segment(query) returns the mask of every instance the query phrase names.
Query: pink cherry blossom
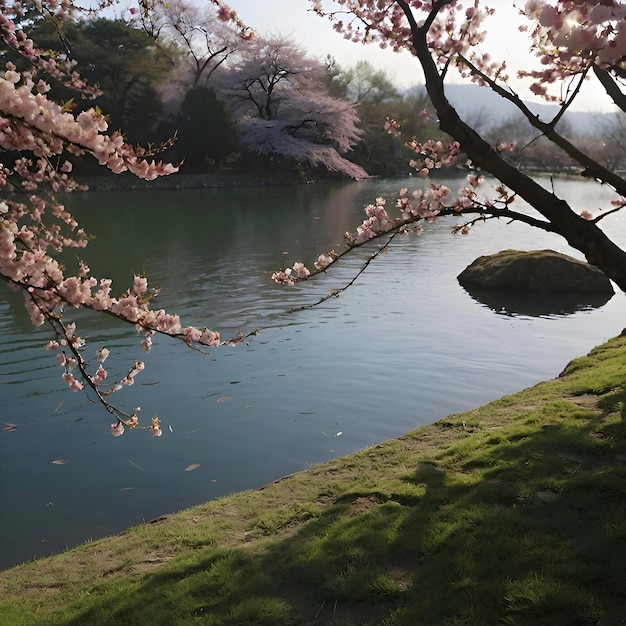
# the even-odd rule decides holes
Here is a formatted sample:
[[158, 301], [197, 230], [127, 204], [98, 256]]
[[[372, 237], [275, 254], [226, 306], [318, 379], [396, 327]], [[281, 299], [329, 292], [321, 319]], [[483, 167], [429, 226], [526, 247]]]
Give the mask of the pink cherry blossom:
[[323, 270], [333, 263], [333, 256], [326, 254], [320, 254], [314, 264], [315, 267], [319, 270]]
[[304, 264], [300, 262], [296, 262], [293, 266], [293, 270], [295, 271], [298, 278], [301, 279], [305, 279], [310, 275], [310, 271], [306, 268]]
[[74, 376], [70, 372], [66, 372], [61, 375], [63, 379], [71, 390], [75, 392], [84, 389], [84, 384], [74, 378]]
[[285, 284], [289, 286], [294, 286], [295, 282], [292, 276], [292, 268], [286, 268], [285, 270], [281, 270], [272, 274], [272, 280], [279, 284]]

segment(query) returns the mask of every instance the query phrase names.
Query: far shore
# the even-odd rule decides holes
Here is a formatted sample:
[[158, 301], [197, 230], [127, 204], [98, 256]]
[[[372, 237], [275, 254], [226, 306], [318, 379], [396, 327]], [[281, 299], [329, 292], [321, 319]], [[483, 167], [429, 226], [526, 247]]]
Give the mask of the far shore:
[[[273, 171], [267, 170], [260, 173], [247, 173], [237, 170], [224, 169], [200, 173], [187, 174], [179, 172], [150, 181], [143, 180], [127, 172], [118, 175], [110, 174], [94, 176], [77, 176], [77, 181], [88, 187], [88, 191], [170, 190], [201, 189], [226, 189], [305, 185], [326, 182], [349, 182], [353, 179], [337, 176], [315, 177], [301, 171], [291, 170]], [[581, 179], [579, 172], [568, 172], [536, 171], [528, 173], [532, 176], [551, 176], [561, 178]], [[437, 176], [464, 178], [467, 174], [467, 170], [448, 169], [438, 171]], [[411, 172], [387, 177], [402, 180], [412, 176]], [[369, 178], [379, 178], [377, 175]]]
[[142, 180], [129, 173], [125, 173], [118, 175], [89, 176], [77, 177], [78, 182], [88, 186], [88, 191], [122, 191], [162, 189], [229, 189], [255, 187], [286, 186], [317, 183], [318, 180], [308, 179], [293, 172], [268, 172], [257, 174], [248, 174], [237, 171], [220, 170], [206, 173], [190, 174], [177, 173], [167, 176], [163, 176], [151, 181]]

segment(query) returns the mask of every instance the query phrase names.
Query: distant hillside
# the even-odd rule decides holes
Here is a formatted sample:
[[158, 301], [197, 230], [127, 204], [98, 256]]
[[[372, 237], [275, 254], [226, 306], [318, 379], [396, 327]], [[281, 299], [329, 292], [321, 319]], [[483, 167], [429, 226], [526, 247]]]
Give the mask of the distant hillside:
[[[519, 115], [517, 109], [509, 102], [488, 88], [475, 85], [462, 85], [448, 84], [446, 88], [446, 94], [461, 116], [471, 121], [480, 120], [485, 127], [494, 126], [511, 117]], [[567, 112], [565, 117], [577, 134], [593, 134], [602, 126], [602, 122], [613, 114], [598, 112]], [[544, 121], [549, 121], [558, 113], [559, 107], [555, 105], [524, 102], [528, 107]]]

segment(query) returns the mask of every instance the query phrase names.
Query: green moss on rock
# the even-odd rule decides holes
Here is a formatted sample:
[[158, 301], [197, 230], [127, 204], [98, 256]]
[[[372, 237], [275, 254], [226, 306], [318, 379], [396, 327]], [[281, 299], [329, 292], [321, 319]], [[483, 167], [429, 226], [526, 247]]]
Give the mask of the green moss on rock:
[[516, 250], [505, 250], [492, 255], [479, 257], [458, 276], [459, 283], [467, 289], [502, 290], [512, 290], [551, 293], [568, 293], [576, 292], [614, 294], [614, 291], [610, 281], [603, 272], [594, 266], [561, 253], [550, 250], [520, 251]]

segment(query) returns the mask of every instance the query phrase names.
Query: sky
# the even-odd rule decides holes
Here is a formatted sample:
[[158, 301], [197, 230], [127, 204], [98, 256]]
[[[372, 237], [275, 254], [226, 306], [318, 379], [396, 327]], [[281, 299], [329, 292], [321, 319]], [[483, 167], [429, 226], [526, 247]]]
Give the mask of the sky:
[[[368, 60], [376, 69], [385, 71], [394, 84], [404, 88], [423, 82], [418, 62], [408, 53], [395, 53], [390, 50], [382, 50], [374, 45], [356, 44], [345, 40], [342, 35], [334, 31], [329, 21], [310, 12], [309, 0], [226, 0], [243, 21], [261, 35], [278, 34], [290, 36], [299, 43], [311, 54], [322, 59], [328, 54], [333, 55], [341, 67], [349, 68], [361, 60]], [[494, 59], [505, 59], [509, 68], [525, 68], [535, 60], [528, 51], [528, 37], [517, 29], [522, 20], [513, 7], [514, 2], [499, 1], [490, 3], [496, 6], [496, 14], [487, 21], [488, 39], [484, 48], [489, 50]], [[596, 80], [588, 81], [572, 110], [594, 110], [609, 111], [615, 109]], [[518, 85], [514, 85], [524, 99], [538, 101]]]

